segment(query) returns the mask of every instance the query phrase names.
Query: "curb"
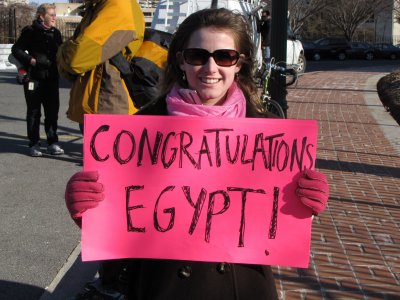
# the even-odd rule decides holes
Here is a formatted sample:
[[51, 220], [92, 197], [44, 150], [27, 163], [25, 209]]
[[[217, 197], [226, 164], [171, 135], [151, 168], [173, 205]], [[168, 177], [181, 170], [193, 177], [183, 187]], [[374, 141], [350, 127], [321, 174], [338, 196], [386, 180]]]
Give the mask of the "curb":
[[45, 293], [38, 300], [50, 300], [74, 298], [74, 296], [83, 290], [85, 284], [95, 278], [98, 268], [98, 262], [82, 262], [80, 253], [81, 253], [80, 242], [75, 248], [68, 258], [66, 262], [46, 289]]

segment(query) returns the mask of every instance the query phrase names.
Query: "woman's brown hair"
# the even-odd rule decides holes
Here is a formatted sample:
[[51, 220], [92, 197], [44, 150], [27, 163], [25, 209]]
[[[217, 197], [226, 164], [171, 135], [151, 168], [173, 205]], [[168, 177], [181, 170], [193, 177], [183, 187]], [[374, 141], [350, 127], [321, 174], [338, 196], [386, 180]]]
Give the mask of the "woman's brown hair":
[[257, 88], [254, 81], [254, 48], [250, 33], [249, 25], [242, 15], [224, 8], [217, 9], [203, 9], [192, 14], [187, 17], [178, 28], [174, 35], [169, 48], [166, 68], [163, 83], [161, 89], [161, 95], [166, 96], [176, 83], [183, 88], [187, 88], [187, 82], [183, 78], [183, 73], [180, 67], [180, 62], [177, 58], [177, 54], [186, 48], [193, 33], [201, 28], [210, 27], [223, 31], [229, 31], [232, 35], [237, 50], [245, 56], [241, 60], [241, 68], [236, 79], [246, 98], [258, 111], [264, 111], [257, 94]]

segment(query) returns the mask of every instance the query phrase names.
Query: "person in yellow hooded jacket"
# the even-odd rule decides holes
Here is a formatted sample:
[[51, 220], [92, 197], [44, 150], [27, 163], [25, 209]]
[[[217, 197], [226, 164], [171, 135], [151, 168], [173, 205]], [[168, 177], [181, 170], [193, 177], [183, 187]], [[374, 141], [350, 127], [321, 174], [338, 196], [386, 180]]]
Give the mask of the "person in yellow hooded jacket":
[[69, 107], [67, 113], [68, 118], [83, 125], [83, 115], [87, 113], [120, 114], [133, 114], [137, 111], [130, 97], [126, 86], [117, 68], [109, 63], [109, 59], [121, 51], [127, 61], [132, 58], [140, 47], [143, 41], [145, 25], [143, 14], [139, 5], [135, 0], [124, 1], [116, 0], [85, 0], [84, 5], [84, 15], [72, 38], [66, 41], [59, 49], [57, 56], [58, 68], [61, 76], [73, 82], [70, 94]]
[[[57, 61], [59, 74], [68, 80], [73, 82], [71, 87], [69, 104], [67, 116], [71, 120], [79, 123], [81, 131], [83, 132], [83, 114], [134, 114], [137, 110], [134, 105], [124, 81], [118, 69], [110, 63], [110, 59], [120, 52], [127, 61], [131, 60], [138, 51], [143, 42], [145, 27], [144, 17], [140, 7], [136, 0], [84, 0], [84, 15], [73, 36], [62, 44], [57, 53]], [[122, 261], [100, 262], [100, 282], [99, 290], [107, 289], [107, 292], [101, 292], [102, 297], [109, 299], [120, 299], [121, 294], [117, 291], [118, 279], [120, 275], [120, 270], [124, 265]], [[75, 299], [87, 299], [86, 296], [81, 295]], [[95, 290], [95, 297], [99, 296]]]

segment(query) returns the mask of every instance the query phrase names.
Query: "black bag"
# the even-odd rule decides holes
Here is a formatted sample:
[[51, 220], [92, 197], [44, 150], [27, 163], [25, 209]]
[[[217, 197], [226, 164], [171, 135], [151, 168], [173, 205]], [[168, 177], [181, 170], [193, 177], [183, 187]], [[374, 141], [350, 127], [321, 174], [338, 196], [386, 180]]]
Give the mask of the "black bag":
[[11, 52], [8, 57], [8, 61], [16, 66], [18, 70], [18, 73], [16, 77], [16, 80], [18, 84], [23, 84], [29, 81], [30, 80], [29, 76], [30, 70], [30, 68], [25, 68], [23, 64], [18, 60], [15, 57]]
[[110, 59], [110, 63], [117, 67], [128, 89], [131, 98], [136, 108], [141, 109], [155, 101], [159, 95], [159, 84], [167, 57], [169, 45], [172, 38], [172, 34], [148, 28], [146, 28], [143, 43], [135, 55], [129, 63], [120, 52]]

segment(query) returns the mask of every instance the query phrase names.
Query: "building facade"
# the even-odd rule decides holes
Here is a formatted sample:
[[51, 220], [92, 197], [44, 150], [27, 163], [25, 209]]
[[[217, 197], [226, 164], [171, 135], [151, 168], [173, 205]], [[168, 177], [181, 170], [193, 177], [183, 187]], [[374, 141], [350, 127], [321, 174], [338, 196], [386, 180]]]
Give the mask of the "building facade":
[[375, 15], [369, 20], [365, 23], [361, 25], [357, 32], [356, 40], [365, 40], [371, 42], [384, 42], [396, 44], [400, 43], [400, 25], [397, 21], [396, 14], [396, 1], [392, 0], [388, 0], [388, 8]]
[[55, 3], [56, 6], [57, 24], [58, 29], [62, 32], [63, 39], [67, 39], [72, 36], [75, 30], [82, 18], [79, 14], [79, 10], [78, 8], [82, 3]]

